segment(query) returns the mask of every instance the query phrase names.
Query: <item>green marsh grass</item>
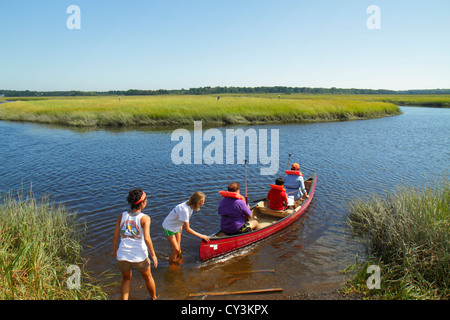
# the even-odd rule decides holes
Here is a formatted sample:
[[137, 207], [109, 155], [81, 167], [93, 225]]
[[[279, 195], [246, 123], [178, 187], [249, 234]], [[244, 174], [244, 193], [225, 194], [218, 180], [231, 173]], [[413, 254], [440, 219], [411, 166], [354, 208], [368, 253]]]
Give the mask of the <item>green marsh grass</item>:
[[[0, 299], [53, 300], [106, 299], [106, 294], [84, 270], [81, 254], [82, 248], [81, 243], [84, 231], [83, 226], [77, 222], [75, 216], [71, 214], [62, 206], [51, 205], [47, 197], [38, 202], [31, 194], [25, 198], [21, 192], [15, 197], [11, 193], [1, 198], [0, 208]], [[78, 265], [82, 271], [80, 289], [68, 289], [67, 280], [70, 275], [66, 272], [69, 265]]]
[[244, 96], [239, 97], [230, 95], [221, 96], [218, 101], [216, 95], [193, 96], [185, 95], [163, 95], [159, 96], [123, 96], [120, 102], [118, 96], [94, 97], [54, 98], [42, 100], [17, 101], [1, 105], [0, 110], [0, 119], [4, 120], [37, 122], [75, 126], [132, 126], [147, 125], [151, 126], [180, 125], [192, 124], [193, 120], [201, 120], [206, 124], [216, 125], [231, 124], [286, 123], [334, 121], [374, 118], [399, 114], [399, 108], [391, 103], [380, 101], [366, 101], [355, 99], [332, 99], [328, 97], [305, 99]]
[[438, 107], [450, 108], [450, 95], [392, 95], [390, 96], [381, 96], [376, 99], [379, 101], [383, 101], [393, 103], [398, 105], [413, 106]]
[[265, 95], [261, 94], [254, 94], [255, 97], [268, 97], [275, 98], [279, 96], [282, 99], [327, 100], [333, 101], [334, 100], [339, 100], [343, 102], [348, 101], [380, 102], [392, 103], [396, 105], [405, 106], [439, 107], [450, 108], [450, 95], [442, 94], [413, 94], [405, 95], [395, 94], [391, 95], [373, 94], [298, 94], [284, 94], [280, 95], [274, 94], [269, 94]]
[[[349, 224], [354, 234], [362, 239], [371, 258], [361, 264], [353, 282], [353, 286], [370, 295], [375, 294], [384, 299], [450, 299], [450, 185], [447, 177], [440, 183], [435, 183], [420, 190], [407, 187], [403, 187], [392, 193], [388, 193], [383, 196], [374, 195], [369, 199], [358, 199], [352, 202], [350, 206]], [[367, 290], [364, 277], [366, 268], [370, 264], [381, 265], [381, 290]]]

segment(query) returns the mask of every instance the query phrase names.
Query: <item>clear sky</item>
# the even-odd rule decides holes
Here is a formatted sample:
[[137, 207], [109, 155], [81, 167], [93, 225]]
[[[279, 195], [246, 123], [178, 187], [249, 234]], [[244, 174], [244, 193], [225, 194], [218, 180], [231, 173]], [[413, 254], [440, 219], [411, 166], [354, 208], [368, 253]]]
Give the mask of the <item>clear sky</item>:
[[[314, 1], [292, 0], [191, 0], [187, 1], [119, 0], [0, 0], [0, 89], [33, 90], [85, 90], [176, 89], [206, 86], [267, 86], [322, 87], [389, 89], [450, 88], [450, 0], [320, 0]], [[80, 7], [80, 29], [69, 30], [65, 22], [72, 14], [65, 11], [71, 4]], [[380, 10], [379, 20], [381, 29], [369, 29], [366, 22], [373, 14], [366, 11], [370, 5], [377, 5]]]

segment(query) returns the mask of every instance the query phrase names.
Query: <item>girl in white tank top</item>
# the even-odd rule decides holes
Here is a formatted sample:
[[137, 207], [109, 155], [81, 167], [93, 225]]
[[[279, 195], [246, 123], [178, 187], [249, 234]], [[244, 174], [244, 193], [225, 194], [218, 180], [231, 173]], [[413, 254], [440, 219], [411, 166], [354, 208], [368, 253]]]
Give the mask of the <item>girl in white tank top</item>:
[[141, 218], [145, 215], [140, 212], [135, 213], [131, 212], [123, 212], [120, 224], [120, 244], [117, 253], [117, 260], [120, 261], [137, 262], [141, 262], [145, 260], [148, 256], [148, 250], [144, 240], [143, 229], [141, 223]]
[[147, 206], [147, 196], [143, 190], [139, 188], [130, 191], [127, 200], [131, 206], [131, 210], [123, 213], [117, 219], [113, 239], [113, 247], [112, 256], [116, 255], [119, 267], [122, 273], [121, 295], [123, 300], [127, 300], [129, 296], [131, 276], [132, 276], [132, 267], [138, 270], [141, 274], [145, 282], [152, 299], [156, 299], [156, 289], [154, 280], [151, 273], [150, 264], [148, 257], [148, 251], [150, 251], [150, 255], [156, 269], [158, 263], [157, 259], [150, 236], [150, 217], [140, 212]]

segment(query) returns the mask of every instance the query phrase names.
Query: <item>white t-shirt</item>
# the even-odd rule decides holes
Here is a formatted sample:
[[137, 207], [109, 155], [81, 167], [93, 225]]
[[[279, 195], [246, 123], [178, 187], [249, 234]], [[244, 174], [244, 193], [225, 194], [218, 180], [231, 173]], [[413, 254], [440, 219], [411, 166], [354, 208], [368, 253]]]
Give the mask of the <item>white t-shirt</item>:
[[186, 202], [183, 202], [175, 207], [164, 220], [162, 224], [163, 228], [167, 230], [175, 233], [176, 232], [184, 225], [184, 222], [189, 222], [190, 217], [193, 213], [193, 209], [189, 206], [188, 206]]

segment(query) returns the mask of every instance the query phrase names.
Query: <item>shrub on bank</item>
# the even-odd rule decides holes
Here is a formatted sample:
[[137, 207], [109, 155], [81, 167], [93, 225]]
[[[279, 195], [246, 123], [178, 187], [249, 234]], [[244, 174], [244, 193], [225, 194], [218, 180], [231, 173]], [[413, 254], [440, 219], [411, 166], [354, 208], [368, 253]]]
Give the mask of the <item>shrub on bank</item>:
[[[64, 207], [51, 205], [47, 197], [38, 202], [32, 194], [25, 198], [21, 193], [15, 198], [11, 193], [1, 198], [0, 205], [0, 299], [35, 299], [39, 300], [68, 299], [105, 299], [106, 295], [99, 286], [93, 284], [92, 280], [83, 269], [81, 253], [82, 248], [81, 244], [84, 228]], [[67, 273], [70, 265], [78, 266], [81, 271], [79, 289], [67, 285], [67, 280], [72, 275]]]
[[[385, 299], [450, 299], [450, 280], [448, 276], [450, 272], [450, 185], [447, 177], [441, 183], [436, 183], [434, 187], [426, 187], [422, 190], [406, 187], [399, 188], [396, 192], [387, 194], [383, 196], [374, 195], [369, 199], [356, 199], [350, 206], [349, 224], [354, 234], [362, 239], [370, 258], [361, 264], [353, 282], [353, 287], [368, 294], [376, 294]], [[381, 290], [368, 290], [365, 284], [366, 279], [363, 275], [369, 264], [381, 265]]]

